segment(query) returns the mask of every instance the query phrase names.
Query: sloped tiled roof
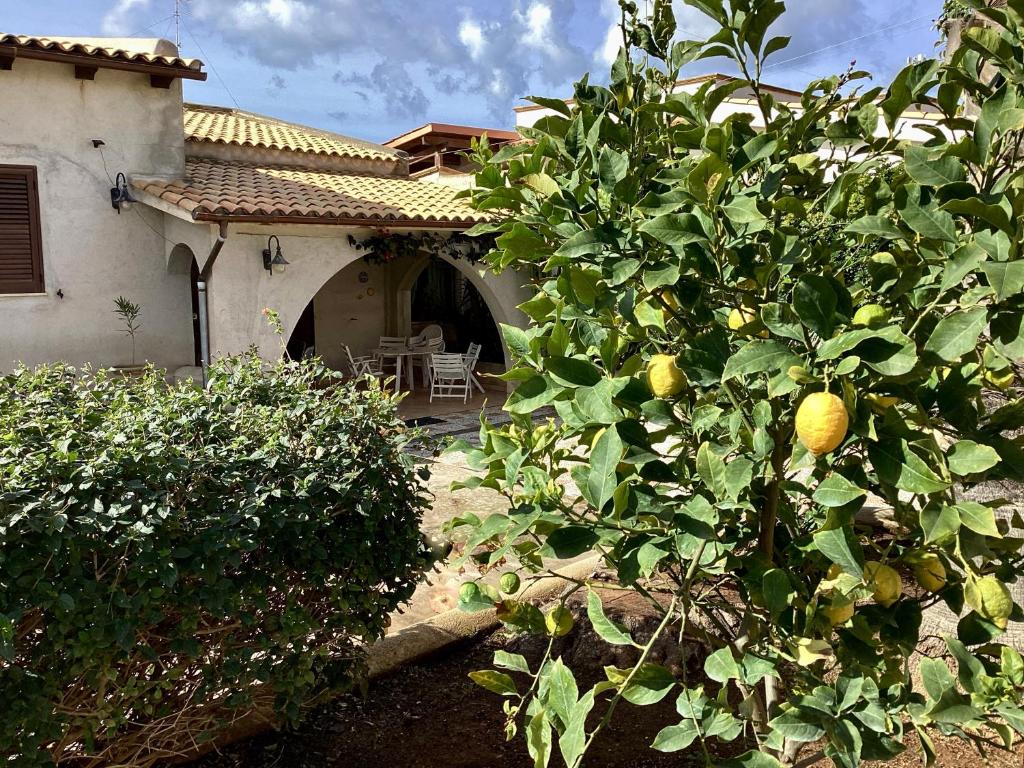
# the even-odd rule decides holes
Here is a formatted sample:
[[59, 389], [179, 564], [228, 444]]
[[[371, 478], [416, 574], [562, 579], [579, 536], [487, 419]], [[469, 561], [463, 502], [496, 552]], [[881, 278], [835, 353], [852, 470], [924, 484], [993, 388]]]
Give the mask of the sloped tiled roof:
[[[201, 72], [203, 64], [199, 59], [187, 58], [160, 53], [161, 46], [168, 51], [175, 49], [172, 44], [159, 40], [139, 40], [125, 41], [115, 38], [58, 38], [0, 33], [0, 46], [12, 46], [28, 58], [32, 57], [33, 52], [55, 57], [89, 57], [100, 63], [105, 61], [161, 67], [171, 70], [178, 70], [206, 78]], [[143, 47], [130, 49], [116, 45], [122, 42], [130, 42]], [[147, 45], [152, 51], [143, 50]]]
[[407, 178], [367, 175], [289, 167], [267, 167], [202, 158], [189, 158], [186, 163], [186, 181], [134, 179], [134, 187], [188, 212], [197, 220], [225, 219], [239, 221], [293, 220], [297, 223], [325, 223], [381, 226], [386, 225], [468, 227], [485, 217], [455, 197], [457, 190], [439, 184]]
[[186, 142], [208, 142], [218, 144], [302, 153], [331, 157], [399, 162], [403, 156], [389, 148], [352, 138], [236, 109], [186, 103], [184, 107], [184, 125]]

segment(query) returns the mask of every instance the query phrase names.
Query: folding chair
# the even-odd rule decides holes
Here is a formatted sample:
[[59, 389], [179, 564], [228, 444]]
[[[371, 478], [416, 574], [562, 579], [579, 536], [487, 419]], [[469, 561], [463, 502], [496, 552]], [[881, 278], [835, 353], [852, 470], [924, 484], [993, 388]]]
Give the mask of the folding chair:
[[463, 357], [468, 378], [472, 385], [476, 387], [483, 395], [484, 389], [475, 374], [475, 368], [479, 360], [480, 354], [482, 349], [482, 345], [477, 343], [470, 343], [467, 350]]
[[355, 378], [360, 378], [367, 375], [372, 376], [377, 378], [381, 378], [385, 375], [380, 360], [373, 355], [353, 356], [351, 350], [348, 345], [342, 344], [347, 360], [351, 375]]
[[435, 396], [440, 397], [461, 397], [465, 404], [470, 394], [470, 384], [462, 354], [452, 353], [438, 353], [430, 355], [429, 359], [430, 371], [430, 402], [432, 403]]

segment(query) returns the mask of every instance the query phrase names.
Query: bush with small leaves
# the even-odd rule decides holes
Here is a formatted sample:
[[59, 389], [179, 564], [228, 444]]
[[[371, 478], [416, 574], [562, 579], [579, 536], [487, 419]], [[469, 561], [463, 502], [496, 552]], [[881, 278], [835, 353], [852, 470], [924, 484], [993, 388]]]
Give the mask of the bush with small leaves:
[[0, 752], [6, 765], [145, 766], [190, 750], [251, 712], [294, 720], [304, 705], [349, 686], [361, 672], [361, 646], [382, 636], [394, 608], [407, 599], [431, 561], [418, 529], [425, 498], [404, 450], [408, 437], [391, 396], [372, 385], [364, 391], [337, 378], [316, 361], [267, 365], [254, 356], [217, 361], [211, 366], [209, 387], [167, 386], [155, 371], [130, 381], [59, 366], [24, 369], [0, 379], [0, 702]]

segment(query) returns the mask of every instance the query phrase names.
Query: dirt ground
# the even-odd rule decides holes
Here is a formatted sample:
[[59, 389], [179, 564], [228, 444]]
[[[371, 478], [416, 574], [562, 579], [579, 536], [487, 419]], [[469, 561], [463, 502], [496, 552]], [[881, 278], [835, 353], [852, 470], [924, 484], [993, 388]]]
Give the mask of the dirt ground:
[[[511, 742], [505, 741], [501, 698], [473, 684], [468, 677], [470, 671], [490, 668], [495, 649], [523, 654], [533, 667], [542, 656], [546, 641], [541, 638], [515, 637], [499, 631], [373, 683], [366, 697], [347, 695], [313, 712], [297, 731], [266, 734], [198, 762], [193, 768], [380, 768], [523, 768], [532, 764], [521, 732]], [[695, 768], [704, 764], [698, 747], [676, 754], [661, 754], [649, 748], [660, 728], [678, 721], [672, 695], [656, 706], [638, 707], [622, 702], [607, 729], [598, 738], [584, 760], [586, 768]], [[632, 665], [634, 649], [605, 645], [582, 619], [568, 636], [558, 641], [555, 650], [573, 670], [582, 689], [603, 678], [603, 665]], [[938, 738], [938, 765], [959, 768], [1023, 768], [1024, 750], [980, 756], [967, 744]], [[625, 593], [606, 599], [606, 610], [639, 638], [649, 635], [653, 622]], [[651, 660], [664, 665], [678, 674], [696, 675], [703, 656], [666, 642], [653, 648]], [[892, 768], [915, 768], [922, 765], [915, 737], [910, 736], [908, 752], [886, 765]], [[557, 752], [549, 765], [564, 765]], [[599, 705], [591, 716], [597, 720], [604, 713]], [[730, 745], [734, 753], [749, 747]]]

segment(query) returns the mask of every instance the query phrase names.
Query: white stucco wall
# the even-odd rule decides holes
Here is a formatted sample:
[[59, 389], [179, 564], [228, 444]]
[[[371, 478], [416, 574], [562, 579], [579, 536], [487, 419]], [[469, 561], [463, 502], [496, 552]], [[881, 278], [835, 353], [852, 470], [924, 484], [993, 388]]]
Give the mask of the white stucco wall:
[[[412, 288], [409, 278], [417, 264], [398, 261], [377, 270], [361, 261], [364, 254], [352, 248], [346, 238], [351, 231], [358, 238], [367, 236], [370, 231], [327, 226], [297, 225], [237, 225], [230, 228], [227, 240], [211, 272], [208, 290], [212, 354], [238, 354], [254, 343], [265, 358], [275, 358], [281, 354], [281, 344], [261, 314], [267, 306], [279, 312], [288, 339], [306, 305], [326, 286], [322, 301], [314, 310], [324, 316], [329, 310], [335, 314], [323, 339], [317, 329], [320, 352], [344, 340], [355, 350], [373, 348], [380, 334], [408, 335], [411, 319], [401, 310], [400, 291]], [[522, 287], [527, 282], [521, 274], [511, 270], [495, 275], [477, 265], [457, 260], [450, 263], [464, 273], [483, 296], [496, 322], [525, 326], [526, 318], [516, 307], [532, 294]], [[271, 234], [277, 235], [288, 264], [283, 273], [270, 274], [262, 268], [262, 252]], [[361, 287], [356, 277], [362, 269], [370, 273], [375, 297], [356, 299]], [[346, 322], [351, 317], [361, 318], [353, 323]]]
[[[391, 298], [391, 265], [368, 265], [360, 259], [344, 268], [327, 281], [316, 295], [314, 301], [314, 316], [317, 352], [332, 369], [347, 370], [341, 345], [346, 343], [355, 355], [365, 354], [377, 346], [380, 335], [387, 335]], [[366, 283], [359, 282], [359, 273], [365, 273], [368, 279]]]
[[[113, 299], [122, 294], [142, 305], [142, 328], [137, 339], [137, 358], [171, 369], [193, 361], [189, 272], [168, 271], [162, 228], [163, 214], [138, 205], [118, 216], [109, 202], [110, 178], [119, 173], [172, 176], [183, 173], [183, 145], [180, 80], [167, 89], [151, 88], [148, 75], [100, 68], [94, 81], [76, 80], [73, 65], [17, 58], [12, 71], [0, 71], [0, 163], [37, 166], [45, 285], [44, 295], [0, 295], [0, 371], [9, 370], [18, 360], [31, 365], [62, 359], [75, 364], [111, 365], [129, 363], [129, 347], [112, 312]], [[93, 147], [92, 138], [104, 141], [102, 151]]]

